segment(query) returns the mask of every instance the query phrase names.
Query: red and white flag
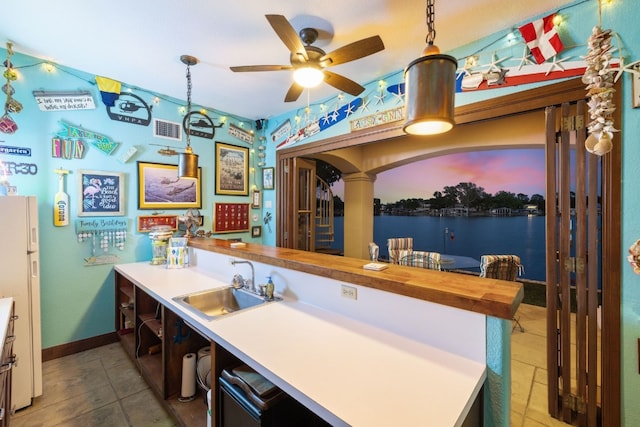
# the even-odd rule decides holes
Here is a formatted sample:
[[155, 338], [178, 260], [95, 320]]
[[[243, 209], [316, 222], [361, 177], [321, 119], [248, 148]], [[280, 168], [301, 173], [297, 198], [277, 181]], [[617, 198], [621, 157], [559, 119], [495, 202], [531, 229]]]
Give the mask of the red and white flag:
[[541, 64], [558, 53], [563, 50], [563, 45], [553, 23], [554, 13], [541, 19], [531, 22], [520, 27], [519, 30], [537, 63]]

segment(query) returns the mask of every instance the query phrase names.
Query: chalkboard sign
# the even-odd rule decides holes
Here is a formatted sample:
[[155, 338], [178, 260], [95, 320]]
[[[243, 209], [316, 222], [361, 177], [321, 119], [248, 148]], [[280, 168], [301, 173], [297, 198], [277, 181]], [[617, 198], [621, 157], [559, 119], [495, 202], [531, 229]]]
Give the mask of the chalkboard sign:
[[78, 208], [78, 216], [120, 216], [124, 215], [124, 199], [123, 195], [124, 185], [124, 173], [83, 170], [79, 171], [79, 199], [81, 202]]

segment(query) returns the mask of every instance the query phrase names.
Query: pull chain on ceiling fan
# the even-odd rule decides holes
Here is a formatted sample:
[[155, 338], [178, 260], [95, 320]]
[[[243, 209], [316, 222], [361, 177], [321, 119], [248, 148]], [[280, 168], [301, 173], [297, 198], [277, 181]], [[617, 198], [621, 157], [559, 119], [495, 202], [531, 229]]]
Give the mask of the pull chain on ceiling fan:
[[[323, 81], [339, 90], [356, 96], [364, 91], [364, 87], [342, 75], [326, 70], [327, 67], [338, 65], [368, 56], [385, 49], [381, 38], [377, 35], [362, 39], [339, 48], [329, 53], [325, 53], [322, 49], [312, 45], [318, 38], [318, 30], [311, 28], [303, 28], [298, 35], [287, 19], [281, 15], [265, 15], [268, 21], [276, 33], [290, 51], [290, 65], [261, 65], [233, 66], [229, 68], [235, 72], [275, 71], [294, 70], [294, 77], [310, 76], [318, 84]], [[305, 83], [301, 80], [293, 83], [290, 87], [285, 97], [284, 102], [292, 102], [298, 99], [305, 87], [311, 87], [312, 83]]]

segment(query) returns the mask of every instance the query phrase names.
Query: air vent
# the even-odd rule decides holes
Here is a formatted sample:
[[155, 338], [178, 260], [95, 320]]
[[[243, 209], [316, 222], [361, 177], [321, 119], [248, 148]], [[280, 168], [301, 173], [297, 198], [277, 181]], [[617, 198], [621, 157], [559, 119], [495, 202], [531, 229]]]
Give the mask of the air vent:
[[182, 140], [182, 127], [180, 123], [171, 122], [166, 120], [154, 119], [154, 136], [162, 138], [170, 139], [180, 141]]

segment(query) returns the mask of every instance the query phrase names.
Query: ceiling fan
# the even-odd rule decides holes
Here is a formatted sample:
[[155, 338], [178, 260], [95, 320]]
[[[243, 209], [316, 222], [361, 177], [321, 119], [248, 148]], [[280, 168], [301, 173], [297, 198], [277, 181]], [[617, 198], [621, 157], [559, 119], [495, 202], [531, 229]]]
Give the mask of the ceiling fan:
[[[328, 53], [319, 48], [311, 45], [318, 39], [318, 31], [313, 28], [303, 28], [298, 34], [286, 18], [281, 15], [265, 15], [268, 21], [282, 41], [290, 51], [290, 65], [261, 65], [233, 66], [229, 68], [235, 72], [271, 71], [313, 69], [321, 72], [321, 80], [342, 91], [356, 96], [364, 91], [364, 87], [357, 83], [339, 74], [326, 70], [328, 67], [356, 60], [383, 50], [384, 46], [382, 40], [378, 35], [369, 37], [346, 45]], [[296, 101], [306, 86], [294, 81], [286, 95], [284, 101], [289, 102]]]

